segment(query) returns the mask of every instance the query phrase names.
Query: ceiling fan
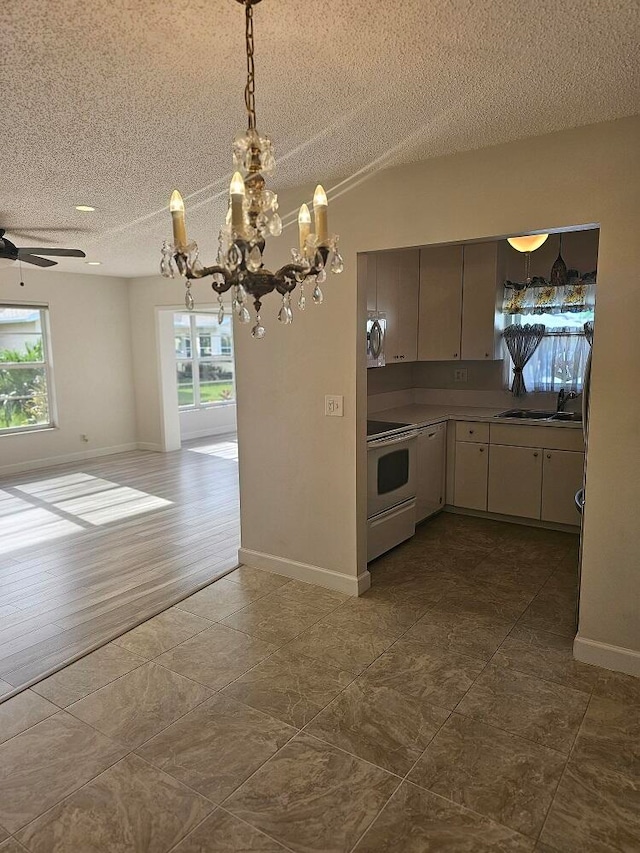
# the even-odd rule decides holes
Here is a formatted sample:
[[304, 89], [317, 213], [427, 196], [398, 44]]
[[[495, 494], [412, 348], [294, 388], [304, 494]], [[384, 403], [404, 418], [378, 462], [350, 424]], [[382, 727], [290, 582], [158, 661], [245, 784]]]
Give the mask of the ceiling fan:
[[49, 267], [57, 264], [57, 261], [50, 260], [49, 257], [40, 257], [40, 255], [55, 257], [74, 257], [83, 258], [87, 255], [81, 250], [75, 249], [31, 247], [19, 248], [5, 236], [5, 229], [0, 228], [0, 259], [7, 259], [13, 261], [17, 260], [35, 265], [41, 267]]

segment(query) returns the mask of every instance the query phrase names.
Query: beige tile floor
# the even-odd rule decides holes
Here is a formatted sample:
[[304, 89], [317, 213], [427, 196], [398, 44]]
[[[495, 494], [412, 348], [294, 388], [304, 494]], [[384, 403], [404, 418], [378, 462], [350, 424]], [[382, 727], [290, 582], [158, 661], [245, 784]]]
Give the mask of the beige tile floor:
[[555, 851], [562, 853], [640, 850], [640, 680], [579, 664], [571, 656], [571, 634], [575, 611], [577, 542], [573, 536], [445, 514], [422, 526], [414, 539], [373, 564], [374, 588], [359, 600], [243, 567], [0, 706], [0, 852], [129, 851], [151, 853], [302, 852]]

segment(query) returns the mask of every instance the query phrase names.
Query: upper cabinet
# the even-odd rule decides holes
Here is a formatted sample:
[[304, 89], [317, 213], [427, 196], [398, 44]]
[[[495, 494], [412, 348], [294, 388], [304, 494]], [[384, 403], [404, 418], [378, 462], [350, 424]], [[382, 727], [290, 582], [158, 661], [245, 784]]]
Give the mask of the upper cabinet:
[[463, 290], [461, 344], [461, 359], [466, 360], [488, 360], [501, 358], [502, 304], [503, 285], [504, 279], [501, 260], [503, 256], [500, 245], [495, 241], [465, 245], [463, 256]]
[[436, 360], [454, 360], [460, 358], [463, 279], [463, 247], [458, 245], [431, 247], [420, 250], [420, 279], [418, 333], [418, 361]]
[[418, 342], [418, 360], [488, 360], [500, 358], [501, 302], [503, 277], [501, 248], [497, 241], [465, 245], [454, 245], [424, 248], [420, 252], [420, 284]]
[[[418, 303], [419, 283], [419, 250], [401, 250], [367, 254], [367, 266], [366, 273], [368, 309], [384, 313], [386, 317], [385, 351], [387, 364], [417, 360]], [[375, 279], [375, 289], [371, 281]], [[375, 305], [372, 296], [375, 292]]]

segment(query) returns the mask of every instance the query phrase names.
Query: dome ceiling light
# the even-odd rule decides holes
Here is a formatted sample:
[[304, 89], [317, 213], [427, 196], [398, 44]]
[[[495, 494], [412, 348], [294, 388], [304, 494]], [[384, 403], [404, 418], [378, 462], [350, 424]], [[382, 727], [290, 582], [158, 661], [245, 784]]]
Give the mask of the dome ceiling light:
[[539, 234], [535, 235], [531, 235], [511, 237], [507, 238], [507, 242], [517, 251], [524, 253], [529, 253], [534, 251], [541, 247], [547, 239], [550, 234]]

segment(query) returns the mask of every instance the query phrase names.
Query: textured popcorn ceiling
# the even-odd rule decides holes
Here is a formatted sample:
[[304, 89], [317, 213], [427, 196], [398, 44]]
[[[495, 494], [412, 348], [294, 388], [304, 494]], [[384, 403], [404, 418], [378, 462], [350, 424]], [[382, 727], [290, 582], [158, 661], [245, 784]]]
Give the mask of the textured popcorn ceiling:
[[[1, 29], [2, 100], [0, 222], [19, 245], [78, 245], [103, 266], [92, 268], [79, 261], [64, 261], [55, 269], [134, 277], [156, 272], [161, 239], [171, 233], [167, 202], [175, 185], [187, 199], [189, 234], [200, 242], [204, 260], [212, 259], [231, 169], [230, 140], [244, 125], [244, 9], [233, 0], [34, 0], [13, 0], [3, 6]], [[337, 182], [393, 165], [637, 113], [640, 109], [640, 4], [634, 0], [313, 0], [264, 0], [255, 8], [258, 127], [274, 139], [278, 166], [271, 183], [274, 189], [321, 180], [329, 191]], [[73, 209], [78, 202], [95, 205], [95, 214], [80, 214]], [[12, 227], [38, 231], [29, 239], [12, 234]], [[280, 238], [292, 242], [290, 229]]]

